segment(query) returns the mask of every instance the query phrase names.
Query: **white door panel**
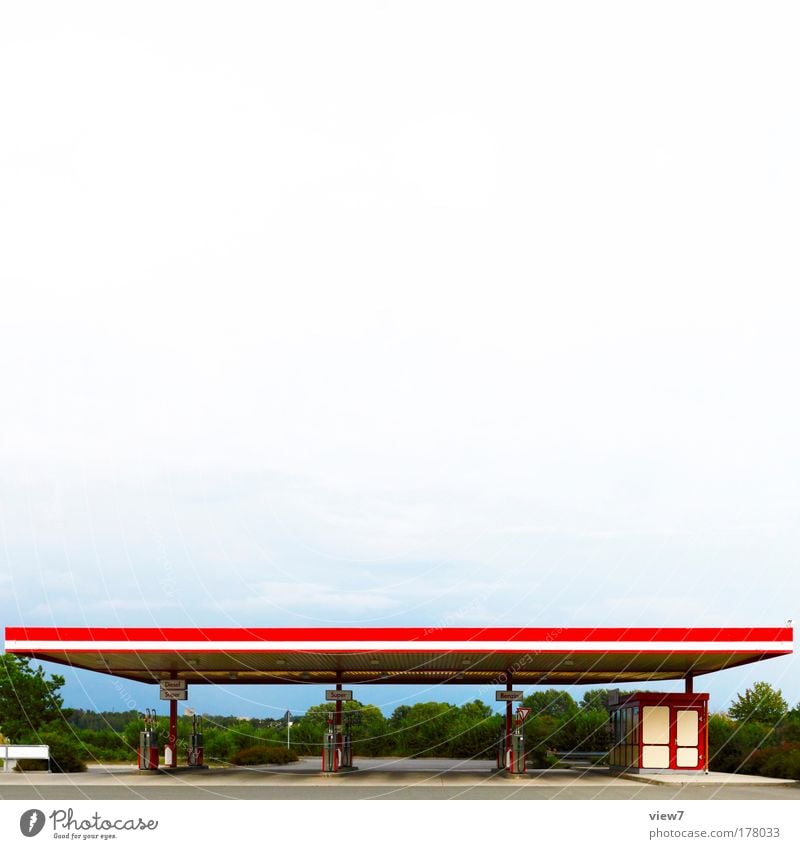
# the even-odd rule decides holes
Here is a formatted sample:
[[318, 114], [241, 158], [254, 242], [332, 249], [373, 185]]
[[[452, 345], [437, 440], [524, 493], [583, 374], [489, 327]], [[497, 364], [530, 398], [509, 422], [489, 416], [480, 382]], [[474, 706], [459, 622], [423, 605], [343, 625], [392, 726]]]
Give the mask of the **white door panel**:
[[684, 746], [698, 746], [698, 732], [699, 724], [697, 711], [693, 710], [677, 710], [677, 744], [679, 747]]
[[642, 740], [644, 744], [668, 744], [670, 735], [670, 710], [668, 706], [645, 706], [643, 709], [642, 732], [643, 736]]
[[644, 745], [642, 751], [642, 768], [669, 768], [669, 746]]

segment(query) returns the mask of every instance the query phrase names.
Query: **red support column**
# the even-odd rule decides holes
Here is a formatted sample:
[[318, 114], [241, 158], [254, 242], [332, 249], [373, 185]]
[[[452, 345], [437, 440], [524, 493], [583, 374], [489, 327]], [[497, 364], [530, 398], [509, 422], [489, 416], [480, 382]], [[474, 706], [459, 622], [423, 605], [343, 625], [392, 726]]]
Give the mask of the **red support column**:
[[[506, 704], [505, 742], [504, 766], [507, 766], [508, 751], [510, 751], [512, 743], [513, 719], [513, 703], [509, 700]], [[510, 692], [513, 688], [513, 683], [511, 673], [507, 671], [506, 676], [506, 690]]]
[[167, 768], [173, 768], [177, 767], [177, 700], [171, 698], [169, 702], [170, 707], [169, 718], [169, 729], [167, 745], [170, 755], [165, 758]]
[[685, 693], [689, 694], [693, 693], [693, 673], [688, 673], [685, 678]]
[[[342, 701], [337, 698], [335, 705], [335, 734], [337, 757], [337, 763], [341, 763], [341, 754], [343, 743], [343, 737], [341, 732], [342, 718]], [[337, 672], [335, 690], [342, 691], [341, 672]]]

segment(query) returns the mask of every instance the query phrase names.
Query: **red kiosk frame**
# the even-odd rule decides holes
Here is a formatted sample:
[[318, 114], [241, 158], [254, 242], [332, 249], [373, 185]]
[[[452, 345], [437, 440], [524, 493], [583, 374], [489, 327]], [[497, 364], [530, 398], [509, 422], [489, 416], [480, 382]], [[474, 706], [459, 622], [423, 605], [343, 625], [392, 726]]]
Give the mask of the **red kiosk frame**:
[[675, 693], [637, 692], [623, 698], [615, 704], [610, 704], [613, 745], [608, 759], [611, 770], [638, 773], [692, 773], [708, 771], [708, 693]]

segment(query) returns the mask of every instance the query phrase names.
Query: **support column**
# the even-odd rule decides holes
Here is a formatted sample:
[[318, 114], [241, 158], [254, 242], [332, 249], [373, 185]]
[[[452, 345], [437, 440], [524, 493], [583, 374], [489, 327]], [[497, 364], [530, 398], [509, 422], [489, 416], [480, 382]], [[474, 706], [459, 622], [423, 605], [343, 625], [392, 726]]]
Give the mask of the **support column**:
[[[341, 754], [343, 745], [342, 726], [342, 702], [338, 698], [335, 703], [335, 734], [336, 748], [338, 753], [338, 759], [337, 766], [341, 765]], [[342, 673], [337, 670], [336, 677], [336, 683], [335, 688], [338, 692], [342, 690]]]
[[685, 680], [685, 693], [690, 694], [694, 692], [693, 687], [693, 677], [694, 677], [692, 673], [687, 673]]
[[[169, 700], [169, 729], [165, 755], [165, 768], [173, 768], [177, 767], [177, 717], [178, 709], [177, 700], [173, 698]], [[170, 677], [177, 678], [174, 674]]]
[[[512, 743], [513, 721], [513, 703], [509, 700], [506, 704], [505, 738], [504, 767], [508, 766], [508, 754], [511, 749]], [[513, 688], [512, 674], [509, 670], [506, 674], [506, 690], [510, 692]]]

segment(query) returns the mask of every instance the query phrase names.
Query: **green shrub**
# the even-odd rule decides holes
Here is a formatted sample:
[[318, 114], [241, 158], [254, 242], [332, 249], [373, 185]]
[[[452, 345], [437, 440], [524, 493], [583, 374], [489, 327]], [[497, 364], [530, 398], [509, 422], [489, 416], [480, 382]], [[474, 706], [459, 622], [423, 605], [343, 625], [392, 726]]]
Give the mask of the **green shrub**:
[[298, 755], [289, 749], [273, 746], [257, 745], [240, 750], [231, 757], [230, 762], [235, 765], [241, 765], [246, 766], [268, 764], [288, 764], [299, 760]]
[[525, 722], [524, 729], [527, 761], [534, 769], [542, 769], [552, 767], [557, 763], [557, 759], [550, 752], [557, 747], [556, 739], [563, 724], [559, 719], [553, 716], [543, 714], [538, 716], [534, 716]]
[[576, 713], [566, 718], [554, 739], [556, 748], [568, 751], [608, 751], [611, 746], [611, 733], [608, 713], [603, 710], [595, 710], [583, 709]]
[[547, 769], [552, 768], [558, 765], [558, 758], [541, 747], [537, 747], [526, 752], [526, 761], [529, 766], [534, 769]]
[[48, 771], [48, 761], [41, 759], [18, 759], [14, 768], [14, 772], [23, 772], [44, 771]]
[[708, 731], [710, 756], [709, 764], [710, 770], [726, 772], [739, 772], [747, 774], [758, 774], [756, 755], [759, 750], [775, 745], [778, 741], [776, 729], [760, 723], [748, 722], [735, 722], [721, 715], [711, 715], [709, 719]]
[[86, 764], [82, 757], [82, 751], [77, 741], [50, 732], [46, 732], [41, 735], [42, 741], [50, 747], [50, 767], [53, 772], [83, 772], [87, 770]]
[[[82, 758], [82, 749], [77, 742], [52, 731], [46, 731], [38, 735], [37, 743], [49, 745], [50, 758], [49, 769], [54, 772], [83, 772], [87, 770], [86, 764]], [[23, 759], [17, 762], [16, 771], [43, 770], [48, 768], [47, 762], [43, 760], [29, 760]]]
[[800, 743], [788, 742], [778, 746], [763, 748], [753, 756], [753, 765], [758, 774], [769, 777], [800, 780]]

